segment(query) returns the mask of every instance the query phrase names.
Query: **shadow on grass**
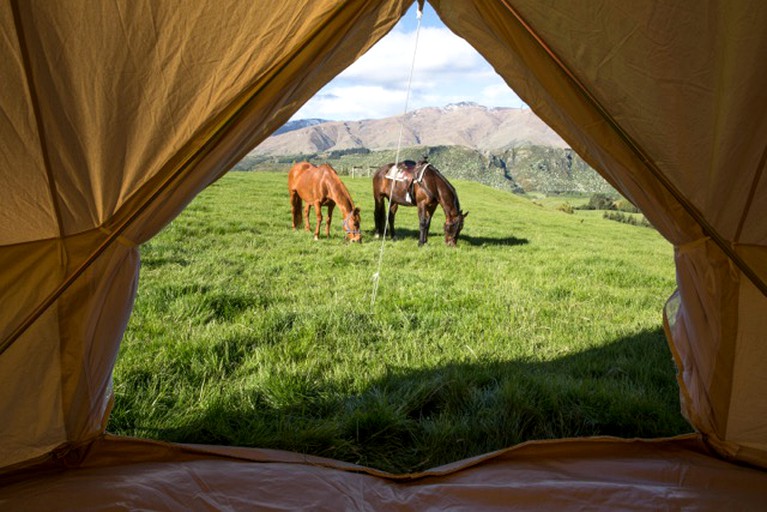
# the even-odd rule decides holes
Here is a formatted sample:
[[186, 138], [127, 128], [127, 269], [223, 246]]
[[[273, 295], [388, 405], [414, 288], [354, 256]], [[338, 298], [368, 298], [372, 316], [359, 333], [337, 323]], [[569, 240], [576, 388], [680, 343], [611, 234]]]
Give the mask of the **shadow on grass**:
[[[465, 243], [474, 246], [508, 246], [525, 245], [530, 242], [526, 239], [520, 239], [512, 236], [499, 238], [491, 237], [476, 237], [463, 233], [459, 236], [458, 245]], [[395, 240], [401, 240], [405, 238], [419, 239], [419, 231], [405, 228], [397, 228], [395, 233], [397, 238]], [[428, 239], [429, 243], [440, 242], [444, 242], [444, 236], [442, 232], [430, 231]], [[374, 233], [372, 230], [369, 234], [369, 239], [374, 239]], [[390, 235], [387, 232], [387, 241]]]
[[520, 239], [512, 236], [500, 238], [486, 237], [477, 237], [461, 234], [459, 238], [459, 243], [464, 241], [469, 244], [475, 246], [487, 246], [491, 245], [504, 246], [526, 245], [530, 242], [526, 239]]
[[674, 435], [692, 431], [680, 413], [674, 366], [662, 331], [659, 327], [619, 339], [607, 345], [549, 361], [484, 361], [473, 358], [426, 369], [394, 368], [359, 393], [350, 395], [322, 381], [318, 375], [275, 375], [261, 386], [218, 398], [175, 428], [158, 429], [126, 424], [117, 433], [144, 435], [177, 442], [249, 446], [289, 450], [343, 460], [397, 473], [419, 471], [530, 440], [601, 435], [650, 438]]

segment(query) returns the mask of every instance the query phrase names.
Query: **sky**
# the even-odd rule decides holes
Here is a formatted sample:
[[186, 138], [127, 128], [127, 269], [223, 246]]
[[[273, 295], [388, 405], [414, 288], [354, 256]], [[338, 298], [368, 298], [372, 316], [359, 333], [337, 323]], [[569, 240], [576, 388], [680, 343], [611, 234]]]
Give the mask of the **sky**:
[[[433, 9], [426, 2], [419, 32], [411, 90], [408, 98], [407, 87], [416, 42], [417, 10], [415, 3], [395, 28], [364, 55], [322, 89], [293, 116], [292, 120], [314, 118], [344, 121], [381, 118], [399, 115], [423, 107], [440, 107], [453, 103], [470, 101], [489, 107], [507, 107], [522, 108], [526, 106], [476, 50], [445, 27]], [[388, 68], [381, 70], [381, 62], [391, 64]]]

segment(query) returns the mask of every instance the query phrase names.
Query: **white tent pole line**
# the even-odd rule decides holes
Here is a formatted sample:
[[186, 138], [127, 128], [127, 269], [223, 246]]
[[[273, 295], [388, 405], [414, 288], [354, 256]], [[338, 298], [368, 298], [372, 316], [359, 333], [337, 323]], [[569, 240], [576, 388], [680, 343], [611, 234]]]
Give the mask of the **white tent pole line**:
[[[194, 163], [205, 157], [215, 148], [216, 144], [242, 116], [258, 95], [263, 90], [288, 66], [294, 56], [301, 53], [306, 47], [322, 33], [322, 26], [318, 26], [307, 39], [307, 41], [282, 61], [267, 71], [266, 78], [245, 91], [231, 102], [229, 109], [225, 109], [221, 115], [210, 122], [208, 128], [201, 130], [203, 134], [208, 133], [206, 137], [191, 137], [187, 145], [202, 138], [202, 142], [196, 149], [188, 148], [187, 155], [168, 175], [146, 199], [140, 203], [132, 213], [116, 227], [98, 247], [88, 255], [81, 265], [77, 268], [25, 317], [23, 321], [0, 343], [0, 356], [18, 340], [46, 310], [52, 306], [55, 302], [106, 250], [116, 240], [153, 204], [166, 189], [190, 169]], [[330, 16], [332, 18], [343, 9], [344, 5], [340, 4]], [[173, 157], [170, 158], [164, 166], [171, 164]], [[174, 156], [184, 153], [181, 149]], [[12, 5], [17, 8], [15, 1]]]
[[[405, 98], [404, 110], [401, 118], [394, 167], [396, 169], [399, 163], [401, 144], [408, 108], [415, 65], [416, 58], [423, 11], [423, 4], [424, 0], [419, 0], [417, 14], [417, 23], [414, 46]], [[375, 306], [380, 279], [386, 236], [389, 225], [389, 218], [391, 211], [393, 190], [395, 181], [392, 176], [388, 201], [387, 202], [387, 209], [378, 260], [377, 269], [372, 277], [373, 285], [371, 293], [371, 308]]]
[[[541, 48], [572, 83], [577, 91], [595, 108], [600, 115], [634, 154], [640, 159], [647, 169], [697, 223], [701, 229], [749, 279], [760, 291], [763, 295], [767, 296], [767, 282], [761, 279], [722, 236], [708, 223], [703, 215], [688, 201], [651, 160], [643, 149], [612, 117], [607, 110], [594, 96], [549, 46], [544, 42], [513, 6], [509, 4], [508, 0], [500, 0], [526, 32]], [[762, 169], [758, 170], [756, 180], [760, 178], [765, 159], [762, 158]], [[746, 212], [750, 206], [749, 202]]]

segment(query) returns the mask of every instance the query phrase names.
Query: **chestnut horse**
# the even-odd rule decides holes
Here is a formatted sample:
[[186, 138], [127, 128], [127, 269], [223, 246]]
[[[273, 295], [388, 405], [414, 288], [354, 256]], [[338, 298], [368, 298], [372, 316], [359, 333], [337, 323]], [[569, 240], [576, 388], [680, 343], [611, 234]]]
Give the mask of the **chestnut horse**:
[[[395, 171], [394, 164], [384, 165], [377, 170], [373, 177], [373, 191], [375, 206], [376, 237], [383, 236], [386, 219], [384, 198], [389, 199], [389, 208], [388, 219], [391, 238], [395, 239], [394, 220], [398, 205], [418, 207], [419, 223], [419, 247], [426, 243], [432, 216], [438, 204], [443, 208], [446, 218], [444, 227], [445, 243], [450, 246], [455, 246], [468, 212], [461, 211], [456, 190], [443, 175], [432, 165], [425, 161], [417, 162], [405, 161], [399, 163]], [[394, 176], [393, 180], [386, 176]]]
[[290, 198], [292, 217], [292, 226], [294, 231], [301, 222], [302, 214], [302, 201], [306, 202], [303, 210], [305, 231], [310, 231], [309, 214], [310, 207], [314, 207], [317, 221], [314, 233], [314, 239], [318, 241], [322, 215], [321, 206], [327, 206], [326, 236], [330, 237], [330, 226], [334, 207], [338, 205], [344, 217], [342, 223], [346, 238], [352, 242], [361, 242], [360, 219], [360, 209], [355, 207], [347, 189], [338, 176], [335, 170], [329, 164], [323, 164], [318, 167], [308, 162], [301, 162], [293, 165], [288, 175], [288, 186]]

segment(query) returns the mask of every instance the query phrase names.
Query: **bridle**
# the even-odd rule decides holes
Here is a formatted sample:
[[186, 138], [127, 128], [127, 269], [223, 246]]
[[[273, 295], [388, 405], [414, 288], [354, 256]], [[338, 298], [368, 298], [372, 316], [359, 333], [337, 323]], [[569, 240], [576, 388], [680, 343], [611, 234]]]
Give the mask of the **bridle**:
[[350, 220], [354, 212], [353, 209], [344, 219], [342, 224], [343, 228], [347, 235], [354, 235], [361, 234], [361, 230], [357, 229], [352, 229], [350, 226]]
[[449, 229], [452, 234], [452, 229], [463, 220], [462, 216], [463, 215], [459, 214], [454, 221], [448, 223], [447, 221], [445, 222], [444, 229], [445, 233], [448, 234]]

